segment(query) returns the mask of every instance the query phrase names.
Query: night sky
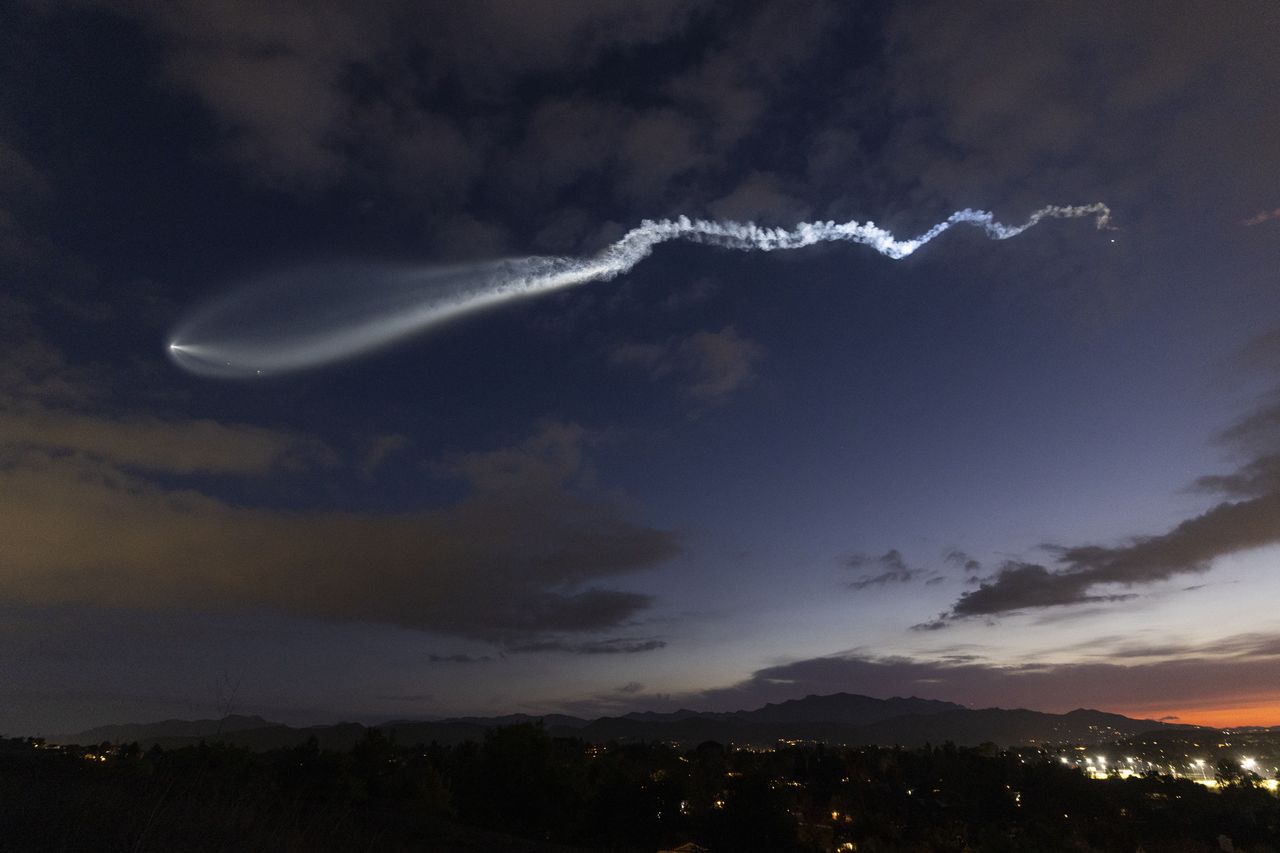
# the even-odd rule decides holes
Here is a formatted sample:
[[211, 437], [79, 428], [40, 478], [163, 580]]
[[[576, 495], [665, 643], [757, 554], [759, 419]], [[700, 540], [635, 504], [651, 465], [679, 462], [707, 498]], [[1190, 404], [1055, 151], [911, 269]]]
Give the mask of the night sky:
[[[1280, 723], [1280, 7], [1275, 3], [928, 3], [472, 0], [467, 3], [15, 0], [0, 5], [0, 733], [55, 734], [107, 723], [252, 712], [290, 724], [477, 714], [740, 708], [837, 690], [1064, 712], [1080, 706], [1207, 724]], [[167, 352], [176, 330], [212, 305], [259, 297], [287, 278], [291, 295], [223, 331], [269, 336], [305, 312], [341, 324], [353, 301], [383, 294], [377, 270], [458, 271], [498, 258], [593, 255], [643, 220], [684, 215], [789, 227], [806, 220], [871, 220], [905, 239], [968, 207], [1016, 225], [1045, 205], [1108, 204], [1114, 231], [1085, 218], [1047, 220], [1010, 241], [959, 226], [901, 261], [846, 242], [772, 254], [670, 241], [624, 275], [472, 313], [359, 356], [288, 373], [222, 379], [184, 371]]]

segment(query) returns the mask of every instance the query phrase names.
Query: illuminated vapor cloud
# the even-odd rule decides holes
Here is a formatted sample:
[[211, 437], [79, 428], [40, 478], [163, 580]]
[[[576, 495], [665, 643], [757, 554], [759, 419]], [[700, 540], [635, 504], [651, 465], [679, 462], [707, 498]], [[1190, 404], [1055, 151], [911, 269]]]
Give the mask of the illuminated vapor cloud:
[[680, 219], [644, 222], [591, 258], [526, 257], [446, 267], [360, 266], [302, 268], [272, 276], [195, 313], [174, 331], [169, 348], [172, 358], [185, 369], [210, 376], [244, 377], [298, 370], [338, 361], [431, 328], [456, 317], [514, 300], [624, 274], [650, 254], [656, 245], [676, 239], [741, 250], [774, 251], [800, 248], [824, 242], [844, 241], [862, 244], [891, 259], [903, 259], [957, 224], [979, 226], [992, 240], [1013, 238], [1047, 218], [1094, 217], [1098, 228], [1106, 227], [1111, 213], [1105, 204], [1099, 203], [1077, 206], [1047, 206], [1035, 212], [1023, 224], [1011, 226], [996, 222], [990, 212], [968, 209], [958, 211], [917, 237], [901, 240], [871, 222], [804, 222], [790, 229], [762, 227], [749, 223]]

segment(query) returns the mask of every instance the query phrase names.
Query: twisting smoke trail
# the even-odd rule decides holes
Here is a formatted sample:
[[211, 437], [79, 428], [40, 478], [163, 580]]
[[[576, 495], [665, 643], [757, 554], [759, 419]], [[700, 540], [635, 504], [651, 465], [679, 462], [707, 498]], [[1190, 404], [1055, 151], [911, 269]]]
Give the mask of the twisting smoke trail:
[[997, 222], [989, 211], [962, 209], [915, 238], [900, 240], [871, 222], [804, 222], [791, 229], [767, 228], [748, 223], [679, 219], [644, 222], [591, 258], [527, 257], [448, 267], [346, 266], [298, 269], [266, 280], [203, 309], [183, 322], [171, 335], [170, 354], [184, 369], [211, 376], [244, 377], [298, 370], [348, 358], [440, 324], [455, 317], [509, 301], [625, 274], [665, 241], [682, 240], [741, 250], [774, 251], [800, 248], [823, 242], [844, 241], [866, 245], [888, 258], [903, 259], [954, 226], [964, 224], [981, 228], [990, 239], [1004, 240], [1018, 235], [1045, 219], [1094, 217], [1097, 228], [1107, 227], [1111, 210], [1103, 203], [1076, 206], [1047, 206], [1033, 213], [1023, 224], [1011, 226]]

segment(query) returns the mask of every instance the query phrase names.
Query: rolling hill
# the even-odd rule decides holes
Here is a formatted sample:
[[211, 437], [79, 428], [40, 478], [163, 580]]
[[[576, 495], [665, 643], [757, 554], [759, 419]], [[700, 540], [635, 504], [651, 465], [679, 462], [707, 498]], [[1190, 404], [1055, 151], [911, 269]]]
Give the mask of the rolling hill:
[[[375, 727], [405, 745], [437, 743], [449, 745], [482, 739], [486, 730], [503, 725], [538, 723], [554, 736], [575, 738], [592, 743], [662, 741], [688, 747], [707, 741], [764, 746], [784, 741], [808, 741], [842, 745], [888, 745], [917, 746], [925, 743], [975, 745], [986, 742], [1007, 746], [1054, 742], [1091, 743], [1148, 732], [1184, 730], [1188, 727], [1083, 708], [1061, 715], [1024, 709], [971, 709], [952, 703], [913, 697], [882, 699], [842, 692], [829, 695], [812, 695], [747, 711], [719, 712], [680, 711], [667, 713], [642, 712], [590, 720], [564, 715], [531, 716], [522, 714], [488, 718], [474, 717], [422, 721], [394, 720]], [[156, 723], [103, 726], [72, 735], [49, 738], [56, 743], [137, 742], [145, 748], [155, 744], [169, 748], [213, 740], [258, 750], [296, 746], [314, 737], [322, 749], [347, 749], [364, 736], [367, 726], [351, 722], [309, 727], [291, 727], [255, 717], [232, 716], [221, 720], [168, 720]]]

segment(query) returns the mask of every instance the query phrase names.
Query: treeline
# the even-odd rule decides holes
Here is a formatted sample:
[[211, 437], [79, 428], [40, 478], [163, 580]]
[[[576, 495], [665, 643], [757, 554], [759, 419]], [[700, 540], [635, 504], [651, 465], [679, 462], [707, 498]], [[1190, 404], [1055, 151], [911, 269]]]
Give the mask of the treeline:
[[408, 747], [371, 729], [350, 752], [321, 751], [315, 743], [263, 753], [212, 743], [172, 750], [98, 746], [47, 750], [30, 741], [0, 741], [0, 850], [255, 851], [482, 851], [659, 850], [691, 841], [713, 851], [1107, 851], [1218, 851], [1225, 836], [1237, 851], [1273, 852], [1280, 833], [1280, 799], [1244, 780], [1220, 792], [1183, 780], [1155, 777], [1096, 781], [1038, 754], [946, 746], [917, 749], [794, 747], [768, 752], [732, 751], [712, 742], [686, 752], [660, 743], [596, 747], [571, 739], [553, 738], [537, 725], [517, 725], [490, 730], [481, 742]]

